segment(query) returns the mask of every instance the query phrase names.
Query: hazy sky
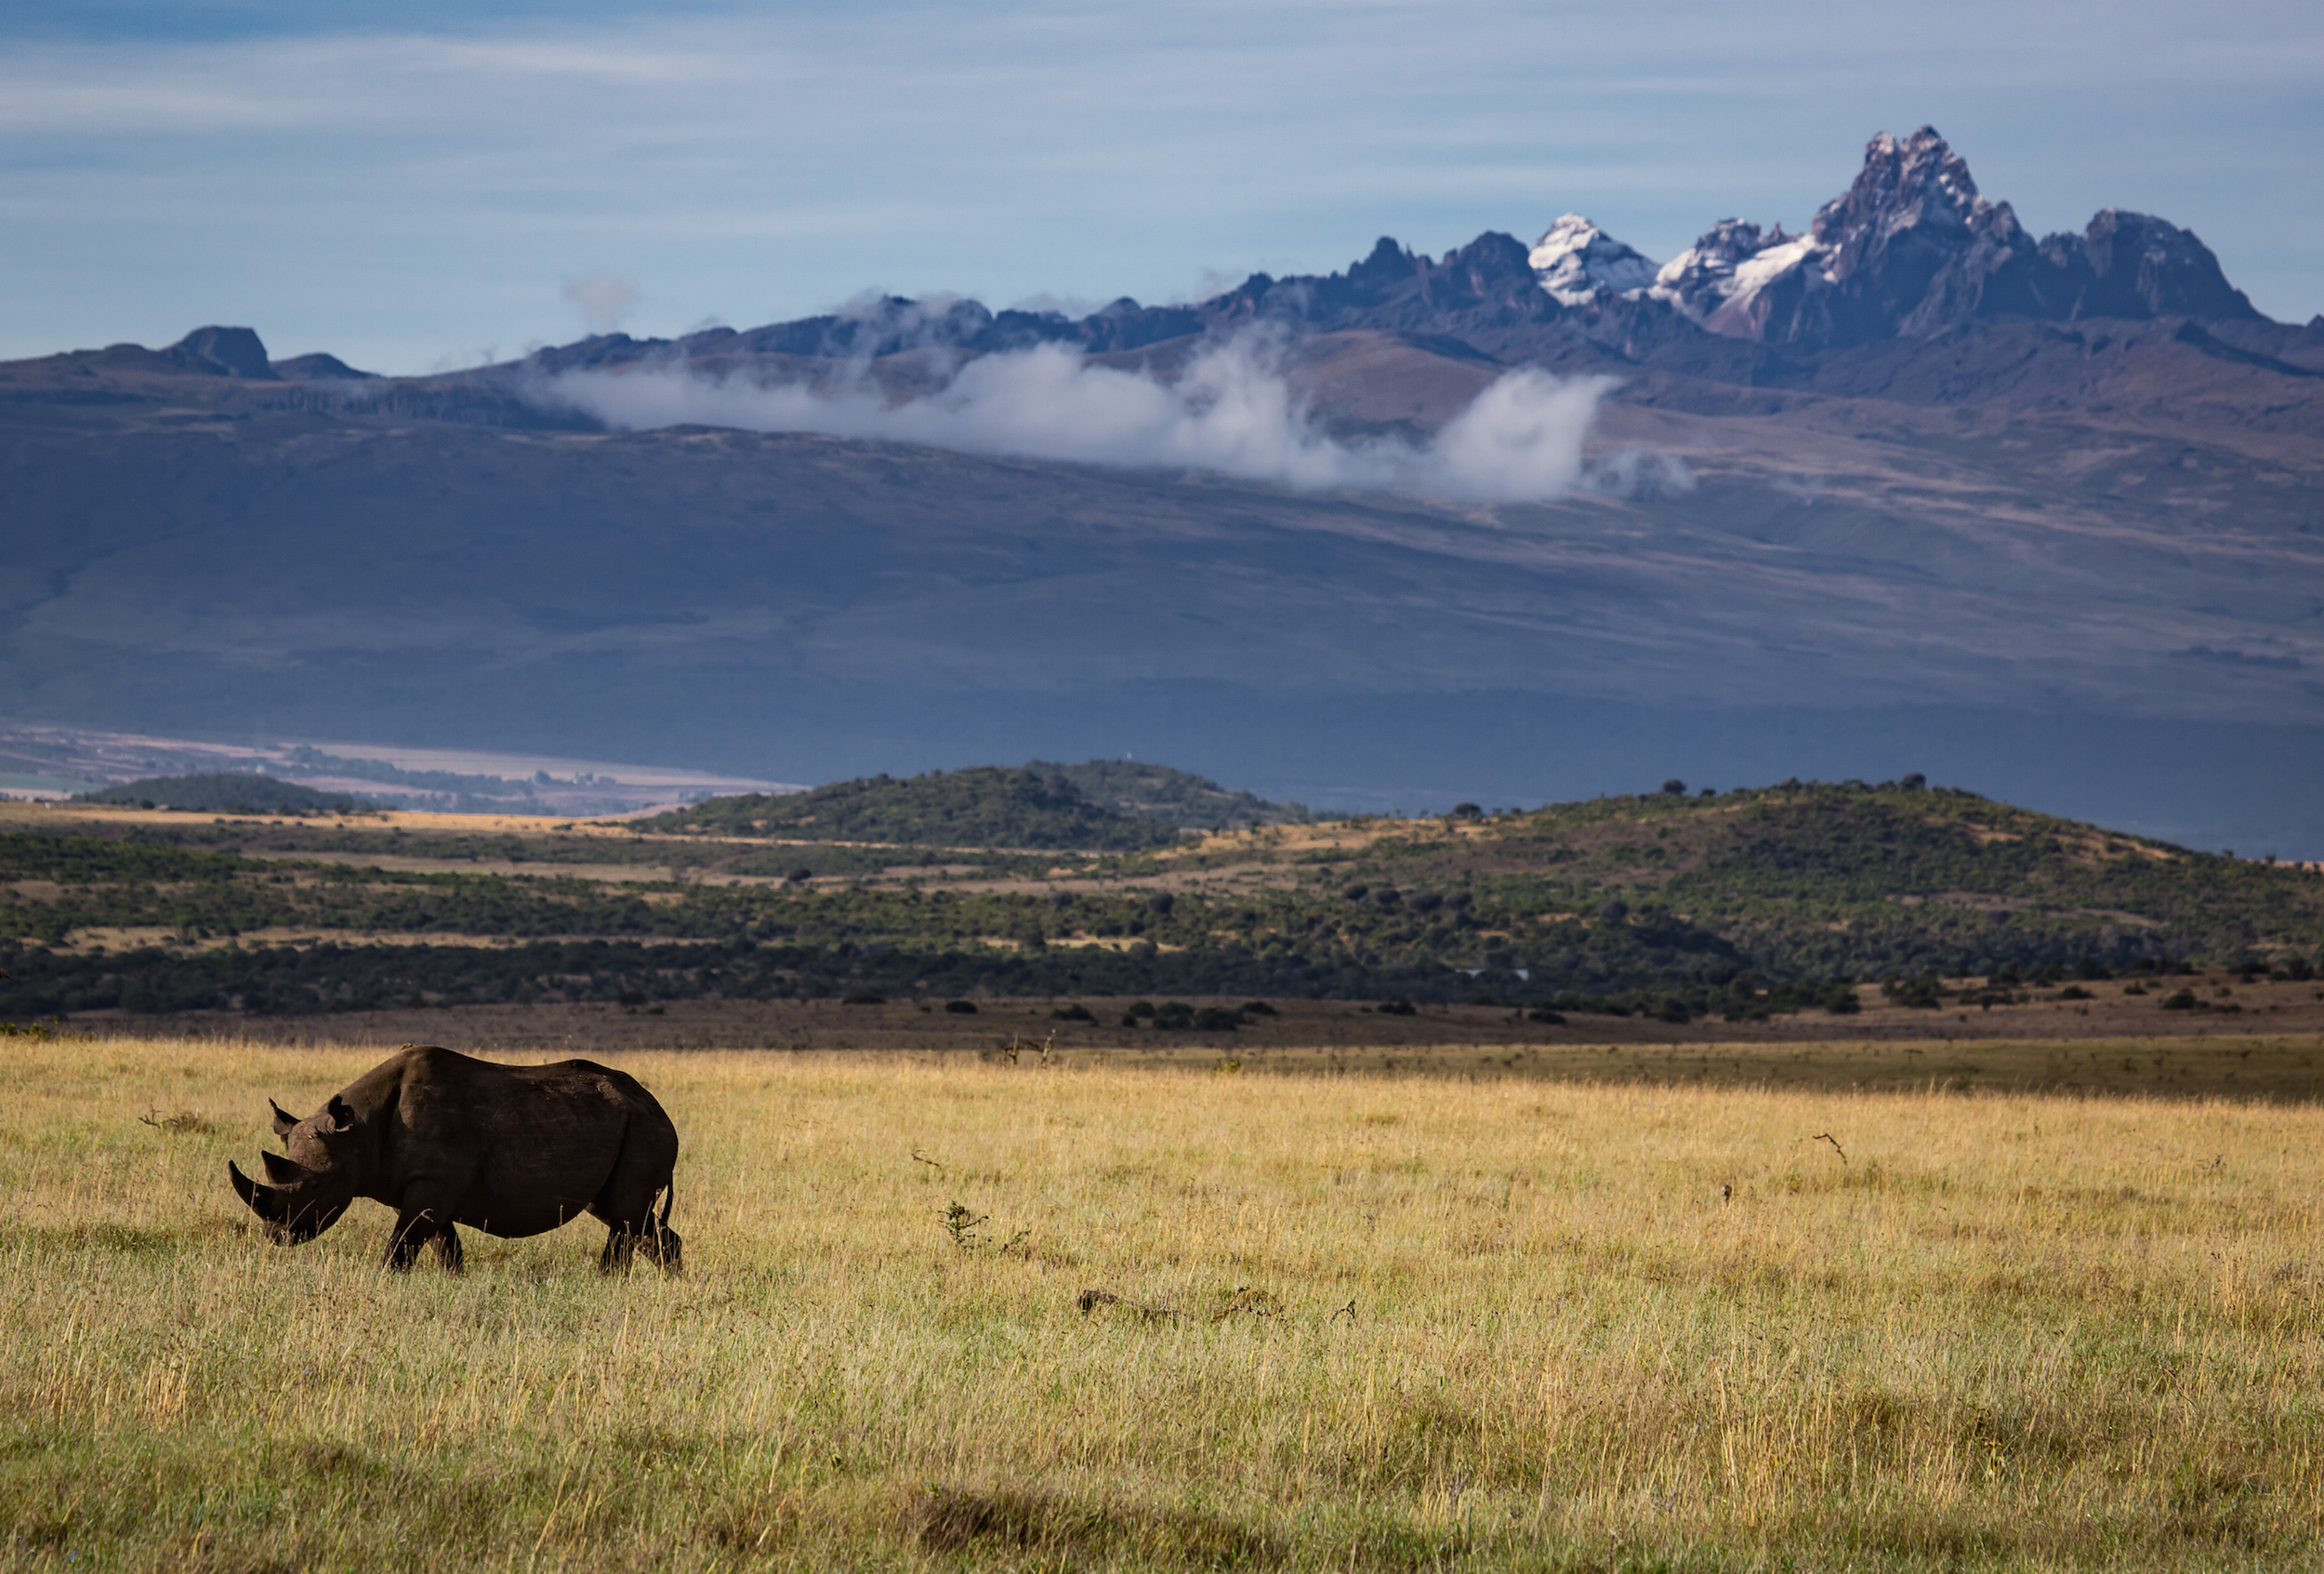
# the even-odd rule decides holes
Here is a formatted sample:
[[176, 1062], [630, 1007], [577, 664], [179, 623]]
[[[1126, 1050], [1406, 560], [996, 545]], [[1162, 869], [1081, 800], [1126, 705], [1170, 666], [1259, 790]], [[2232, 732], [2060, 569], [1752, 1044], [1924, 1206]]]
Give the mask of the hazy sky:
[[419, 372], [579, 336], [587, 302], [618, 309], [639, 335], [798, 317], [868, 289], [971, 294], [990, 303], [1189, 298], [1251, 272], [1342, 268], [1383, 233], [1436, 253], [1496, 228], [1529, 239], [1574, 208], [1661, 260], [1724, 215], [1800, 226], [1852, 177], [1869, 134], [1934, 123], [2032, 231], [2080, 228], [2102, 205], [2146, 209], [2197, 231], [2264, 311], [2298, 322], [2324, 310], [2324, 5], [1998, 0], [1903, 7], [1801, 0], [1777, 7], [1673, 0], [1594, 4], [1268, 0], [925, 6], [876, 0], [678, 10], [587, 0], [350, 5], [9, 0], [0, 28], [0, 357], [131, 340], [159, 345], [206, 321], [255, 325], [277, 356], [326, 349], [376, 370]]

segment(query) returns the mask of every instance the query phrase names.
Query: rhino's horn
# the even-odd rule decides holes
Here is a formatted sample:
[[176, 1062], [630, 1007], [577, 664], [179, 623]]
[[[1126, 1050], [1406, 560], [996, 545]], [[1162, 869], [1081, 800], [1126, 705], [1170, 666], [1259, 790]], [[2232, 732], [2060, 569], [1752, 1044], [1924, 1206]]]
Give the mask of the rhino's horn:
[[311, 1177], [314, 1172], [296, 1162], [270, 1151], [262, 1151], [261, 1158], [269, 1183], [277, 1185], [287, 1185]]
[[278, 1137], [284, 1136], [299, 1123], [297, 1119], [270, 1098], [273, 1131]]
[[270, 1223], [276, 1222], [283, 1210], [281, 1200], [271, 1187], [260, 1185], [243, 1173], [231, 1159], [228, 1166], [231, 1183], [236, 1193], [256, 1214]]

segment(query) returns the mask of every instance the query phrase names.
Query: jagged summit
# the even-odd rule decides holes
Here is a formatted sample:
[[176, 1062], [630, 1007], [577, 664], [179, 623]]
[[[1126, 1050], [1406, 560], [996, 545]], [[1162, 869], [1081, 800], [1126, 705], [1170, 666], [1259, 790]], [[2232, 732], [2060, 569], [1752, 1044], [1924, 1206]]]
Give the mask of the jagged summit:
[[1631, 246], [1604, 232], [1591, 219], [1570, 212], [1559, 218], [1530, 251], [1527, 260], [1542, 288], [1565, 306], [1579, 307], [1631, 294], [1653, 284], [1657, 265]]
[[1882, 132], [1868, 142], [1862, 167], [1848, 191], [1821, 207], [1804, 237], [1726, 218], [1660, 271], [1649, 294], [1715, 334], [1816, 348], [1838, 348], [1902, 336], [1922, 337], [1997, 316], [2070, 322], [2084, 317], [2246, 319], [2260, 315], [2225, 280], [2212, 254], [2193, 234], [2151, 217], [2108, 209], [2096, 216], [2083, 235], [2056, 234], [2036, 242], [2007, 205], [1982, 197], [1965, 162], [1933, 126], [1900, 138]]
[[1763, 324], [1763, 294], [1768, 284], [1799, 266], [1816, 247], [1815, 237], [1788, 235], [1780, 223], [1763, 231], [1759, 225], [1731, 218], [1723, 219], [1660, 270], [1647, 294], [1714, 333], [1756, 339]]
[[[1143, 305], [1126, 296], [1078, 320], [1057, 311], [990, 310], [971, 298], [869, 295], [828, 313], [741, 330], [722, 326], [664, 341], [608, 333], [534, 352], [521, 364], [524, 375], [601, 369], [675, 358], [729, 371], [803, 358], [866, 363], [918, 351], [971, 356], [1059, 343], [1109, 355], [1266, 324], [1287, 334], [1383, 333], [1503, 363], [1615, 370], [1642, 364], [1736, 371], [1735, 339], [1813, 352], [1943, 335], [1980, 322], [2183, 319], [2274, 327], [2227, 282], [2214, 255], [2193, 234], [2153, 216], [2107, 207], [2080, 232], [2032, 237], [2008, 205], [1982, 195], [1966, 162], [1934, 127], [1874, 136], [1848, 189], [1819, 208], [1806, 231], [1723, 218], [1667, 264], [1657, 265], [1580, 213], [1562, 214], [1532, 245], [1497, 231], [1433, 258], [1386, 236], [1340, 272], [1279, 278], [1256, 272], [1234, 288], [1192, 304]], [[50, 358], [85, 375], [130, 374], [315, 383], [366, 376], [333, 357], [312, 354], [273, 364], [252, 329], [210, 325], [159, 351], [127, 344]], [[2244, 348], [2271, 356], [2284, 348], [2268, 339]]]
[[207, 325], [196, 329], [161, 353], [189, 371], [208, 375], [271, 380], [276, 377], [259, 336], [250, 327]]
[[[2034, 239], [2008, 204], [1985, 198], [1965, 161], [1932, 126], [1904, 135], [1876, 134], [1850, 187], [1818, 210], [1805, 233], [1728, 217], [1661, 267], [1578, 212], [1561, 215], [1532, 246], [1495, 231], [1435, 258], [1384, 236], [1341, 272], [1278, 278], [1257, 272], [1235, 288], [1191, 305], [1142, 306], [1126, 297], [1078, 321], [1054, 311], [990, 311], [971, 299], [869, 298], [836, 313], [741, 332], [723, 328], [675, 341], [680, 352], [697, 359], [771, 354], [869, 359], [927, 347], [980, 354], [1060, 341], [1103, 354], [1268, 322], [1298, 333], [1374, 331], [1459, 342], [1496, 359], [1563, 365], [1631, 363], [1643, 356], [1700, 354], [1705, 335], [1820, 351], [1940, 334], [1980, 321], [2185, 316], [2206, 321], [2260, 319], [2196, 236], [2153, 217], [2108, 208], [2083, 231]], [[612, 334], [539, 354], [535, 364], [547, 370], [622, 364], [666, 348]]]

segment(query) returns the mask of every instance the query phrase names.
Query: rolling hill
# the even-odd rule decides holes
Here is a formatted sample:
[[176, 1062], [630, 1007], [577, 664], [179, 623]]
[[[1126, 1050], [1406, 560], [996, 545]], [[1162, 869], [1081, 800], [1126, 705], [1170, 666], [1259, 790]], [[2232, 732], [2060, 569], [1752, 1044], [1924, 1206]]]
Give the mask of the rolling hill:
[[[400, 1005], [899, 997], [1156, 995], [1498, 1001], [1546, 1010], [1749, 1019], [1832, 1005], [1849, 983], [1878, 979], [1918, 1000], [2005, 997], [2029, 980], [2168, 975], [2195, 964], [2305, 980], [2324, 959], [2324, 877], [2312, 869], [2195, 852], [1906, 780], [1688, 793], [1680, 790], [1471, 815], [1266, 826], [1139, 851], [1029, 853], [912, 842], [847, 847], [838, 865], [795, 871], [819, 843], [688, 829], [518, 823], [481, 837], [443, 815], [328, 825], [224, 821], [88, 806], [0, 811], [0, 861], [10, 893], [0, 913], [0, 1013], [220, 1010], [288, 1013]], [[987, 801], [1019, 804], [1015, 774], [993, 772]]]

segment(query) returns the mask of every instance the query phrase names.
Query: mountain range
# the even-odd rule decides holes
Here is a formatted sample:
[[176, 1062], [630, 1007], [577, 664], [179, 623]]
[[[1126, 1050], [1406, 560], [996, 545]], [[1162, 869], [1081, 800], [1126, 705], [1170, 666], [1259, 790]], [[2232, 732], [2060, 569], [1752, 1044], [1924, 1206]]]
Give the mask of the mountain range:
[[[452, 375], [375, 378], [322, 353], [273, 361], [254, 330], [210, 326], [163, 351], [123, 345], [0, 365], [0, 485], [13, 546], [0, 572], [2, 708], [24, 719], [248, 737], [365, 738], [650, 759], [793, 781], [1030, 757], [1160, 756], [1273, 798], [1356, 808], [1571, 797], [1657, 782], [1897, 775], [1907, 771], [2177, 840], [2313, 857], [2324, 848], [2313, 783], [2324, 762], [2324, 319], [2285, 325], [2254, 311], [2199, 239], [2162, 219], [2108, 208], [2079, 232], [2035, 239], [1928, 128], [1871, 140], [1855, 179], [1801, 231], [1730, 218], [1659, 265], [1578, 215], [1428, 256], [1387, 239], [1339, 273], [1249, 280], [1201, 302], [1067, 314], [880, 297], [803, 321], [651, 341], [613, 333]], [[1222, 475], [1197, 463], [1033, 457], [1002, 436], [975, 452], [763, 422], [609, 416], [608, 390], [683, 386], [941, 403], [974, 368], [1045, 349], [1169, 388], [1237, 336], [1256, 336], [1299, 434], [1346, 445], [1428, 444], [1512, 375], [1604, 379], [1572, 484], [1528, 500]]]

